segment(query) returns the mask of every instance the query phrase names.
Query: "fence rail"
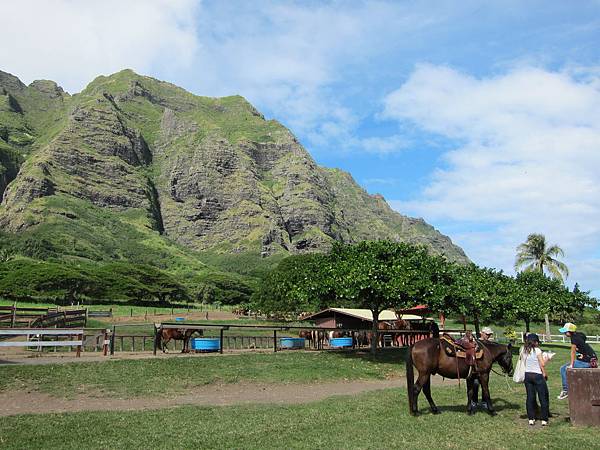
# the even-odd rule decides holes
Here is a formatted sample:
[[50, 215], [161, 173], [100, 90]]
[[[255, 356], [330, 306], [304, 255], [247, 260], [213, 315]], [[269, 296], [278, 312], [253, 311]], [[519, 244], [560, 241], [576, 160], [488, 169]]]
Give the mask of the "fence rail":
[[[554, 335], [538, 334], [543, 343], [547, 342], [551, 343], [553, 342], [566, 343], [570, 343], [570, 338], [563, 334], [558, 335]], [[586, 343], [600, 343], [600, 335], [587, 335]], [[524, 332], [520, 332], [521, 341], [523, 341], [525, 333]]]
[[[25, 337], [25, 340], [13, 341], [15, 340], [6, 340], [0, 341], [0, 347], [36, 347], [40, 349], [43, 347], [76, 347], [76, 354], [79, 358], [82, 349], [84, 338], [84, 329], [56, 329], [24, 328], [20, 329], [12, 328], [13, 329], [0, 330], [0, 336], [12, 338], [12, 337], [21, 336]], [[54, 340], [44, 340], [44, 336], [52, 336], [58, 338]], [[67, 337], [68, 340], [58, 340], [59, 337]]]

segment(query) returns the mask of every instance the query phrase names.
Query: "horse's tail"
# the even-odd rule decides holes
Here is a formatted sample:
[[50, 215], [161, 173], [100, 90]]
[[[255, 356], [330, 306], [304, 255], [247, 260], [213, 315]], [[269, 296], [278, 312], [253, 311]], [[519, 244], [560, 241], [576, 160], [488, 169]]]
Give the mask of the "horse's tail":
[[413, 346], [410, 346], [408, 349], [405, 362], [406, 364], [406, 381], [408, 397], [409, 405], [409, 409], [412, 415], [414, 400], [414, 371], [412, 353]]

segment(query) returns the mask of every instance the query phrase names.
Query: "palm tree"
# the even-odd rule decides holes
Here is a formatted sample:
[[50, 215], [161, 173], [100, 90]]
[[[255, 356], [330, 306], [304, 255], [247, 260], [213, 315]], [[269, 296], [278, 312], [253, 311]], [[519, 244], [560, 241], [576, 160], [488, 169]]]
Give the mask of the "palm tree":
[[515, 271], [524, 266], [524, 271], [537, 271], [541, 273], [548, 272], [550, 276], [563, 281], [563, 274], [566, 278], [569, 274], [568, 267], [562, 262], [555, 259], [557, 256], [564, 257], [564, 252], [559, 246], [555, 245], [547, 246], [546, 239], [543, 234], [532, 233], [528, 236], [526, 241], [517, 247], [517, 254], [515, 262]]

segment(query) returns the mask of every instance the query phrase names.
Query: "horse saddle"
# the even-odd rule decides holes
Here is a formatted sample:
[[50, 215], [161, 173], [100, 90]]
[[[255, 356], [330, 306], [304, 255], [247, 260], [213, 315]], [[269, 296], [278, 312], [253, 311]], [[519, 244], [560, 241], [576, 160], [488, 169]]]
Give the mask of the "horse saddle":
[[483, 349], [478, 346], [477, 342], [468, 338], [462, 338], [458, 340], [454, 340], [450, 335], [444, 333], [440, 339], [440, 342], [446, 354], [451, 357], [464, 358], [467, 365], [472, 366], [476, 365], [476, 360], [483, 358]]

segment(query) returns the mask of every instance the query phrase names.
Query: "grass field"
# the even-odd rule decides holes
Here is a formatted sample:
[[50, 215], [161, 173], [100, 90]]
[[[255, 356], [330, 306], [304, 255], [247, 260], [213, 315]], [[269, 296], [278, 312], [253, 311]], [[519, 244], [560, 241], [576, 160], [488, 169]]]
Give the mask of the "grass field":
[[[90, 305], [81, 305], [82, 308], [87, 308], [90, 310], [105, 310], [112, 309], [114, 317], [130, 317], [128, 316], [139, 317], [157, 315], [167, 315], [165, 314], [181, 315], [185, 314], [189, 311], [193, 312], [216, 311], [230, 311], [234, 308], [229, 305], [225, 305], [217, 306], [209, 304], [200, 304], [193, 306], [189, 310], [186, 306], [172, 307], [137, 306], [122, 304], [94, 304]], [[55, 308], [57, 305], [53, 303], [43, 303], [17, 302], [17, 307], [46, 308]], [[9, 300], [0, 298], [0, 306], [11, 306], [15, 303]]]
[[[575, 428], [568, 423], [568, 404], [555, 399], [560, 389], [559, 367], [567, 359], [568, 346], [544, 346], [558, 353], [548, 367], [552, 417], [548, 428], [530, 427], [526, 424], [524, 387], [493, 374], [491, 384], [492, 396], [499, 414], [494, 418], [482, 412], [468, 418], [464, 412], [464, 386], [433, 387], [433, 396], [443, 412], [440, 416], [429, 415], [424, 397], [419, 400], [423, 416], [409, 417], [405, 389], [391, 389], [349, 397], [340, 397], [303, 405], [259, 405], [216, 407], [198, 407], [190, 406], [150, 411], [122, 412], [94, 412], [4, 417], [0, 422], [0, 448], [322, 448], [394, 448], [425, 449], [436, 448], [517, 449], [567, 448], [600, 448], [597, 429]], [[324, 380], [385, 377], [403, 373], [398, 352], [387, 352], [377, 361], [335, 353], [324, 354], [290, 352], [278, 354], [262, 354], [141, 361], [120, 361], [92, 364], [0, 367], [1, 388], [5, 389], [16, 382], [59, 395], [68, 395], [68, 390], [83, 385], [105, 395], [137, 396], [142, 395], [166, 395], [199, 384], [218, 382], [256, 381], [267, 382], [318, 382]]]
[[298, 352], [287, 351], [276, 353], [255, 353], [188, 357], [182, 358], [164, 358], [46, 365], [0, 366], [0, 391], [17, 387], [26, 387], [59, 396], [72, 396], [78, 393], [86, 392], [94, 395], [128, 397], [175, 394], [183, 392], [187, 389], [212, 383], [261, 382], [284, 383], [366, 379], [383, 379], [402, 375], [405, 371], [402, 364], [403, 352], [399, 351], [383, 352], [373, 361], [370, 356], [352, 353]]

